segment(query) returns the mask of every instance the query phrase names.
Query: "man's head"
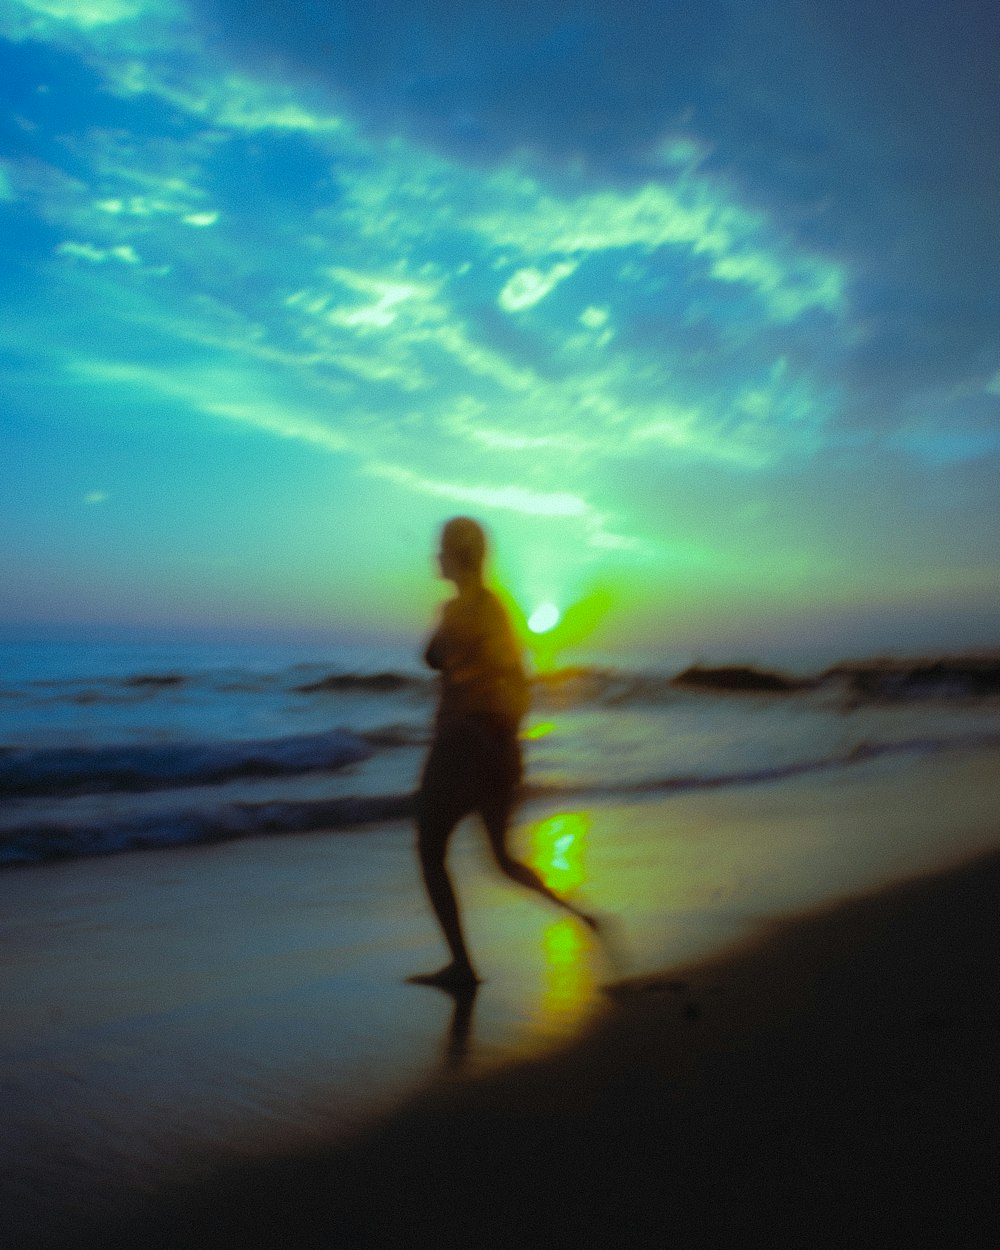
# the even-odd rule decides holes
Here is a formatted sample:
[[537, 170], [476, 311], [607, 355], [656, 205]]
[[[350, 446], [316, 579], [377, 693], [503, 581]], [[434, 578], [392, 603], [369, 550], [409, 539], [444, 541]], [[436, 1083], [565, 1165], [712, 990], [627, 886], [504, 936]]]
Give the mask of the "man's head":
[[451, 519], [442, 528], [439, 556], [442, 574], [447, 578], [476, 576], [480, 574], [486, 553], [486, 538], [482, 527], [472, 518], [459, 516]]

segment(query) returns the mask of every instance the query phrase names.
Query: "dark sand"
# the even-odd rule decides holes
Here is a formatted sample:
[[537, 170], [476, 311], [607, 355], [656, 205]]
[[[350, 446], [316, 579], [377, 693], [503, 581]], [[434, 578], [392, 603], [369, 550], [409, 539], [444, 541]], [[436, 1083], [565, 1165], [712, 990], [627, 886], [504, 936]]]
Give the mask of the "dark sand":
[[440, 1081], [346, 1144], [254, 1159], [207, 1161], [196, 1179], [173, 1188], [128, 1229], [103, 1229], [94, 1245], [195, 1248], [624, 1246], [733, 1247], [992, 1247], [1000, 1245], [1000, 854], [773, 924], [737, 952], [621, 985], [583, 1038], [555, 1053], [470, 1079]]

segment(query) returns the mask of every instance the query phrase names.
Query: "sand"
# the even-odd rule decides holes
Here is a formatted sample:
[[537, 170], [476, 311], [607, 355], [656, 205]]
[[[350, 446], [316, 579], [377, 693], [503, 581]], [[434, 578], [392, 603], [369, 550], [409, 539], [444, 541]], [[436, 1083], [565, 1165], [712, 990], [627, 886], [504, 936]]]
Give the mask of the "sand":
[[[464, 834], [455, 850], [473, 945], [489, 980], [471, 1005], [403, 983], [404, 975], [437, 959], [440, 945], [414, 885], [408, 829], [382, 830], [374, 882], [371, 835], [323, 835], [137, 855], [6, 874], [1, 881], [4, 998], [0, 1244], [7, 1246], [446, 1246], [600, 1245], [975, 1246], [996, 1244], [998, 1222], [995, 1063], [1000, 1015], [997, 908], [1000, 892], [1000, 771], [995, 753], [981, 752], [902, 765], [883, 762], [797, 783], [587, 810], [587, 897], [618, 918], [629, 967], [610, 969], [599, 946], [485, 872], [476, 840]], [[523, 837], [553, 813], [525, 812]]]
[[124, 1234], [156, 1247], [557, 1247], [561, 1246], [976, 1247], [996, 1246], [1000, 1227], [1000, 1098], [994, 1073], [1000, 1029], [996, 917], [1000, 894], [1000, 854], [957, 869], [781, 924], [740, 955], [706, 962], [625, 988], [584, 1039], [567, 1051], [458, 1086], [437, 1086], [346, 1147], [286, 1153], [256, 1162], [218, 1165], [197, 1183], [172, 1191], [150, 1224]]

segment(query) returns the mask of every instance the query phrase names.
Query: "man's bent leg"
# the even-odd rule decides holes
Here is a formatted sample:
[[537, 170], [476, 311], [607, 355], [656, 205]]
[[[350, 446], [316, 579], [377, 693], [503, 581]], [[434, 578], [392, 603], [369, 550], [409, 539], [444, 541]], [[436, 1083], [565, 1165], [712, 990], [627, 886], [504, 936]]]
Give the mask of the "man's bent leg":
[[596, 918], [583, 911], [548, 887], [536, 871], [526, 864], [512, 857], [509, 852], [507, 843], [511, 805], [496, 803], [482, 812], [483, 819], [497, 866], [510, 880], [541, 895], [576, 917], [595, 930], [599, 927]]

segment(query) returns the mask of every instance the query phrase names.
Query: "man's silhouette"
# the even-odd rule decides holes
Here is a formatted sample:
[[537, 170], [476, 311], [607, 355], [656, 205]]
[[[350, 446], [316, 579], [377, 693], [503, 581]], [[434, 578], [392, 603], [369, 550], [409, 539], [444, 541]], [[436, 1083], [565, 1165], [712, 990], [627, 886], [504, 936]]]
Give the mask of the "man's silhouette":
[[439, 558], [441, 576], [454, 582], [458, 594], [444, 605], [438, 628], [429, 641], [424, 658], [440, 675], [440, 695], [432, 743], [423, 771], [417, 806], [419, 859], [427, 892], [453, 958], [439, 971], [410, 978], [413, 982], [450, 988], [474, 985], [479, 981], [465, 944], [459, 908], [445, 862], [449, 838], [458, 821], [474, 811], [482, 817], [498, 867], [512, 880], [543, 895], [596, 929], [595, 920], [549, 889], [533, 869], [510, 856], [507, 845], [508, 827], [522, 773], [518, 734], [520, 721], [530, 705], [530, 688], [521, 663], [520, 650], [502, 603], [482, 582], [487, 543], [481, 526], [469, 517], [451, 519], [442, 530]]

